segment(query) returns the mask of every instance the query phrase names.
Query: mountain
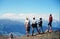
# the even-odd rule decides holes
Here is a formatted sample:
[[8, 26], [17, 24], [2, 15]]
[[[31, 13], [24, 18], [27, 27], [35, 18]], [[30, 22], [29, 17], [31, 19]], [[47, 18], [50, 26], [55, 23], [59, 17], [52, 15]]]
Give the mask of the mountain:
[[0, 19], [0, 34], [7, 34], [8, 33], [9, 34], [10, 32], [21, 33], [19, 34], [24, 34], [25, 30], [24, 23], [23, 23], [19, 21], [15, 21], [7, 19]]
[[[7, 35], [12, 32], [15, 36], [19, 36], [27, 34], [26, 33], [24, 24], [24, 20], [23, 23], [21, 19], [21, 21], [12, 20], [8, 19], [0, 19], [0, 35], [3, 34], [3, 35]], [[60, 22], [59, 21], [55, 21], [52, 23], [53, 29], [54, 30], [60, 30], [59, 24]], [[48, 21], [43, 21], [43, 30], [45, 31], [47, 29], [48, 25]], [[30, 32], [31, 34], [32, 30], [32, 28]], [[36, 33], [36, 30], [35, 31]]]

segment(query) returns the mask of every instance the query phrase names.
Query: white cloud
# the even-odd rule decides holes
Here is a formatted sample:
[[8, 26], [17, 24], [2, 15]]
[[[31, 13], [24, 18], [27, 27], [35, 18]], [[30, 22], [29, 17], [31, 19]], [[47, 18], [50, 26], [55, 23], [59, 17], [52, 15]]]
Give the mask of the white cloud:
[[[38, 19], [41, 17], [45, 20], [48, 20], [49, 14], [32, 14], [34, 13], [28, 14], [21, 14], [23, 13], [19, 14], [17, 14], [8, 13], [0, 15], [0, 19], [10, 19], [15, 20], [26, 19], [24, 18], [29, 17], [31, 20], [33, 17], [37, 17], [35, 18]], [[59, 16], [55, 14], [52, 14], [54, 19], [59, 21]]]
[[0, 17], [0, 18], [11, 19], [18, 19], [18, 15], [17, 14], [7, 13], [6, 14], [2, 14]]

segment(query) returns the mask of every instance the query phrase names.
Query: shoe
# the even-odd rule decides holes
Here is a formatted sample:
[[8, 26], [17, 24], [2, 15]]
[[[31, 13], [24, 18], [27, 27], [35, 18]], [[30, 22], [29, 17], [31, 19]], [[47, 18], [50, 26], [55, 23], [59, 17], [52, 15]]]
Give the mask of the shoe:
[[29, 35], [26, 36], [29, 37]]
[[52, 32], [52, 30], [48, 31], [51, 32]]
[[32, 35], [33, 37], [33, 34]]

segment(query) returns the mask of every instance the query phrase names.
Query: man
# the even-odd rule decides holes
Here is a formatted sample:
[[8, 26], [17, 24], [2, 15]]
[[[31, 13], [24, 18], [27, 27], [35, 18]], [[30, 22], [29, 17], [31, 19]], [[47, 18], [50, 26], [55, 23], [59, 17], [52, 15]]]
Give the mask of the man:
[[49, 19], [48, 27], [51, 28], [47, 30], [50, 32], [52, 32], [52, 23], [53, 19], [52, 14], [50, 14]]
[[[40, 32], [42, 29], [43, 34], [44, 33], [43, 30], [42, 25], [43, 21], [42, 23], [42, 18], [40, 18], [38, 23], [39, 27], [39, 30]], [[41, 29], [41, 30], [40, 30], [40, 27]]]
[[34, 33], [34, 29], [35, 27], [38, 32], [39, 33], [37, 26], [37, 20], [36, 22], [35, 17], [33, 17], [32, 24], [32, 37]]
[[27, 38], [29, 36], [30, 30], [30, 22], [28, 18], [26, 18], [25, 22], [26, 32]]

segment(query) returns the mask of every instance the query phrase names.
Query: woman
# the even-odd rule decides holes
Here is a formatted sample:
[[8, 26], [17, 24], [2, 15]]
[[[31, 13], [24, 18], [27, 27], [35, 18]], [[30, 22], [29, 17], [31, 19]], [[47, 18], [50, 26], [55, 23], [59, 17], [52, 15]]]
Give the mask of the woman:
[[25, 23], [26, 31], [26, 35], [29, 36], [30, 30], [30, 22], [28, 18], [26, 18]]

